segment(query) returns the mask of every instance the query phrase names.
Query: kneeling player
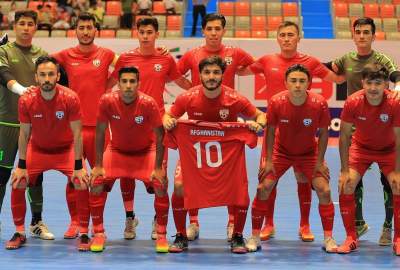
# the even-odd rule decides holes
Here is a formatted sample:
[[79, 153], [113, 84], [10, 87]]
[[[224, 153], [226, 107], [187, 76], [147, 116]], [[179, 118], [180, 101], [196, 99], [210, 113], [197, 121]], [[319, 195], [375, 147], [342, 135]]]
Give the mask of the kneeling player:
[[[72, 178], [76, 189], [86, 189], [87, 178], [82, 166], [82, 149], [80, 104], [77, 95], [71, 90], [56, 84], [60, 76], [57, 62], [54, 58], [46, 56], [40, 56], [36, 63], [36, 81], [40, 86], [21, 96], [19, 103], [19, 119], [21, 123], [19, 139], [19, 163], [12, 177], [13, 185], [11, 196], [11, 206], [16, 232], [6, 244], [6, 249], [18, 249], [26, 242], [24, 223], [26, 209], [25, 200], [25, 187], [30, 186], [35, 186], [38, 175], [48, 170], [58, 170], [67, 176], [70, 182]], [[78, 192], [78, 215], [89, 215], [89, 209], [88, 204], [82, 203]], [[80, 227], [87, 227], [87, 224], [80, 224]]]
[[[341, 122], [339, 146], [341, 162], [341, 172], [339, 182], [339, 200], [341, 213], [347, 236], [346, 240], [338, 249], [338, 253], [349, 253], [356, 250], [358, 246], [355, 224], [355, 205], [354, 192], [358, 183], [365, 172], [373, 162], [378, 163], [380, 169], [387, 178], [392, 189], [393, 196], [394, 228], [393, 250], [396, 255], [400, 256], [400, 186], [400, 159], [399, 155], [400, 135], [400, 102], [393, 97], [388, 89], [389, 74], [386, 68], [379, 64], [366, 65], [362, 71], [362, 81], [363, 89], [356, 92], [347, 98], [341, 117]], [[354, 124], [356, 132], [352, 135], [352, 128]]]
[[[319, 208], [324, 234], [324, 249], [329, 253], [336, 252], [337, 247], [332, 235], [334, 215], [334, 207], [331, 199], [329, 183], [329, 170], [323, 162], [328, 140], [328, 127], [330, 123], [330, 117], [327, 103], [323, 97], [307, 90], [311, 81], [310, 73], [303, 65], [297, 64], [288, 68], [285, 75], [285, 83], [288, 90], [275, 95], [270, 101], [267, 116], [268, 124], [266, 137], [267, 149], [267, 155], [265, 165], [259, 169], [259, 183], [252, 207], [252, 234], [246, 245], [249, 251], [256, 251], [261, 248], [260, 239], [260, 231], [265, 213], [268, 208], [267, 200], [279, 179], [291, 166], [296, 173], [309, 180], [319, 199]], [[319, 137], [317, 145], [315, 138], [317, 131]]]
[[[187, 113], [190, 120], [201, 120], [211, 122], [236, 122], [239, 115], [255, 120], [250, 123], [250, 129], [256, 132], [261, 131], [266, 123], [265, 114], [253, 106], [246, 98], [242, 96], [236, 91], [226, 86], [222, 85], [223, 74], [226, 68], [226, 63], [218, 56], [204, 58], [199, 64], [200, 78], [202, 84], [194, 87], [182, 94], [178, 96], [174, 104], [167, 113], [163, 116], [163, 124], [166, 130], [172, 130], [177, 124], [177, 119]], [[186, 219], [187, 209], [184, 208], [184, 186], [181, 174], [176, 174], [174, 182], [174, 191], [171, 202], [172, 204], [175, 224], [177, 231], [176, 239], [169, 249], [170, 252], [181, 252], [188, 249], [188, 240], [186, 230]], [[244, 206], [232, 205], [235, 213], [233, 235], [231, 245], [231, 251], [235, 253], [245, 253], [247, 252], [242, 234], [246, 219], [248, 205]], [[178, 166], [177, 171], [181, 171]]]
[[[139, 70], [134, 67], [123, 67], [119, 71], [118, 91], [103, 95], [100, 101], [96, 132], [96, 166], [92, 171], [91, 178], [93, 190], [91, 196], [97, 196], [105, 191], [110, 191], [114, 182], [118, 178], [125, 178], [134, 181], [138, 179], [148, 183], [152, 182], [155, 192], [155, 200], [154, 205], [156, 213], [157, 229], [156, 252], [168, 252], [168, 243], [166, 237], [166, 230], [168, 218], [169, 202], [166, 173], [162, 165], [164, 153], [163, 140], [164, 132], [158, 107], [154, 99], [138, 91], [139, 83]], [[91, 205], [92, 217], [95, 233], [95, 237], [91, 246], [91, 251], [100, 251], [104, 249], [105, 240], [103, 224], [103, 215], [104, 205]], [[112, 135], [111, 140], [104, 153], [105, 131], [109, 124]], [[99, 177], [105, 177], [100, 183]], [[102, 200], [90, 200], [102, 202]]]

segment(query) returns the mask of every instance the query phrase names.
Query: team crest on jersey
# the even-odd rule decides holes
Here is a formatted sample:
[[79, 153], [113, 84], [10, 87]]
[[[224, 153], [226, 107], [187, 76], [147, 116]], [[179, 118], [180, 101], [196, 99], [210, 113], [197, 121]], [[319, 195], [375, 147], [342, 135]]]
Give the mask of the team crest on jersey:
[[389, 118], [388, 114], [380, 114], [380, 120], [385, 123], [389, 120]]
[[225, 59], [224, 59], [227, 65], [231, 65], [233, 61], [233, 58], [231, 57], [225, 57]]
[[99, 67], [101, 63], [100, 59], [94, 59], [93, 62], [92, 62], [95, 67]]
[[62, 111], [56, 111], [55, 116], [56, 114], [57, 119], [61, 120], [64, 116], [64, 112]]
[[158, 72], [160, 72], [162, 69], [162, 65], [160, 64], [154, 64], [154, 70]]
[[142, 116], [136, 116], [135, 118], [135, 122], [138, 124], [142, 124], [144, 119], [144, 117]]
[[229, 114], [229, 109], [220, 109], [219, 114], [222, 120], [226, 120], [228, 118]]
[[304, 126], [310, 126], [312, 123], [312, 119], [308, 118], [304, 119], [303, 118], [303, 122]]

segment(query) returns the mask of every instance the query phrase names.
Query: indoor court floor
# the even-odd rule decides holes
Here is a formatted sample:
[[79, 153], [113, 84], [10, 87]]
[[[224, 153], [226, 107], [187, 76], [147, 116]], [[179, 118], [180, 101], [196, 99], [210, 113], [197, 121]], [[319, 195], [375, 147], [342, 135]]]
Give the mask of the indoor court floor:
[[[108, 197], [105, 215], [105, 226], [108, 238], [106, 250], [102, 253], [84, 253], [76, 251], [76, 240], [64, 240], [62, 236], [69, 222], [65, 197], [65, 177], [57, 172], [52, 171], [45, 174], [44, 189], [44, 219], [50, 229], [56, 236], [55, 241], [44, 241], [28, 237], [27, 245], [19, 250], [9, 251], [4, 249], [5, 241], [9, 239], [14, 231], [10, 208], [10, 192], [9, 187], [1, 215], [0, 262], [0, 269], [146, 269], [236, 269], [240, 267], [244, 269], [327, 269], [395, 269], [400, 267], [400, 259], [392, 255], [391, 247], [380, 247], [377, 243], [384, 218], [383, 198], [378, 169], [375, 165], [367, 173], [364, 179], [364, 216], [370, 226], [370, 231], [361, 239], [359, 251], [348, 255], [326, 254], [321, 249], [323, 235], [318, 210], [318, 200], [314, 193], [310, 221], [316, 240], [311, 243], [303, 243], [298, 238], [299, 211], [296, 187], [292, 171], [287, 172], [279, 183], [275, 214], [276, 237], [263, 243], [261, 252], [242, 255], [231, 254], [226, 238], [227, 211], [225, 207], [201, 210], [199, 218], [201, 228], [200, 239], [190, 243], [189, 251], [181, 254], [157, 254], [154, 250], [154, 245], [150, 238], [151, 224], [154, 213], [152, 196], [148, 195], [140, 182], [136, 184], [135, 212], [140, 221], [137, 230], [137, 239], [129, 241], [123, 239], [123, 235], [125, 216], [118, 182]], [[338, 243], [343, 242], [345, 235], [338, 205], [337, 181], [340, 163], [337, 147], [329, 147], [326, 157], [331, 173], [331, 185], [333, 200], [335, 204], [335, 217], [334, 236]], [[252, 150], [247, 149], [247, 161], [251, 201], [254, 196], [257, 176], [260, 148]], [[172, 190], [172, 178], [177, 156], [176, 151], [170, 151], [169, 168], [170, 190]], [[172, 242], [175, 231], [171, 210], [169, 218], [168, 237]], [[251, 229], [250, 208], [244, 234], [248, 237]], [[27, 210], [26, 225], [30, 220], [30, 211]]]

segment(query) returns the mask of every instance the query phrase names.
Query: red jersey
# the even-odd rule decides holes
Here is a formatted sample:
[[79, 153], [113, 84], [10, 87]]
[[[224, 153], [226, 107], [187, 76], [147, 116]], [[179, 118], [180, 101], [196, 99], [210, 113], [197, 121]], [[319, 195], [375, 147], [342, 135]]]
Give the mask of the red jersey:
[[199, 68], [198, 66], [201, 60], [211, 56], [219, 56], [224, 59], [227, 65], [224, 73], [223, 80], [222, 84], [234, 89], [235, 78], [235, 74], [237, 70], [241, 67], [246, 67], [254, 63], [253, 57], [243, 50], [239, 48], [229, 46], [221, 45], [220, 50], [216, 51], [208, 51], [205, 46], [198, 47], [186, 52], [178, 62], [178, 69], [181, 74], [186, 74], [190, 69], [191, 73], [192, 86], [200, 85], [201, 83], [199, 75]]
[[41, 95], [41, 91], [38, 87], [20, 97], [19, 102], [19, 122], [27, 124], [31, 124], [31, 133], [30, 142], [35, 149], [44, 152], [59, 152], [70, 149], [73, 143], [73, 136], [69, 122], [80, 120], [81, 116], [79, 99], [76, 93], [60, 85], [56, 85], [56, 95], [50, 100], [45, 100]]
[[174, 149], [178, 148], [181, 162], [181, 167], [184, 186], [184, 198], [185, 208], [189, 209], [231, 205], [245, 206], [249, 204], [248, 187], [245, 154], [245, 145], [254, 148], [257, 144], [257, 135], [249, 130], [248, 125], [241, 123], [218, 123], [202, 122], [189, 120], [187, 121], [179, 121], [178, 125], [172, 132], [168, 132], [166, 138], [167, 146]]
[[223, 85], [221, 87], [221, 93], [217, 98], [211, 99], [206, 97], [203, 92], [203, 85], [198, 85], [181, 94], [176, 98], [175, 103], [170, 107], [170, 112], [174, 117], [179, 118], [186, 112], [189, 119], [198, 120], [202, 120], [212, 122], [233, 122], [237, 121], [238, 116], [242, 115], [246, 117], [254, 117], [256, 113], [256, 109], [249, 101], [249, 100], [241, 95], [236, 91]]
[[130, 104], [125, 104], [122, 99], [120, 91], [116, 91], [111, 93], [106, 94], [101, 97], [97, 119], [98, 122], [109, 123], [111, 132], [111, 147], [118, 150], [118, 151], [130, 153], [130, 152], [147, 151], [154, 145], [155, 136], [153, 130], [154, 128], [162, 126], [162, 124], [158, 107], [154, 99], [140, 92], [134, 102]]
[[355, 125], [355, 131], [352, 137], [352, 148], [366, 151], [370, 154], [381, 154], [387, 152], [393, 152], [395, 149], [395, 138], [393, 130], [393, 127], [400, 127], [400, 103], [390, 95], [390, 90], [385, 90], [383, 100], [380, 105], [376, 106], [370, 105], [365, 96], [364, 90], [359, 90], [347, 98], [341, 116], [341, 120]]
[[166, 83], [170, 80], [175, 80], [182, 76], [177, 72], [177, 67], [175, 61], [171, 55], [163, 55], [157, 51], [152, 55], [142, 55], [138, 48], [137, 49], [130, 51], [121, 54], [115, 66], [112, 76], [118, 81], [118, 71], [123, 67], [134, 66], [139, 69], [140, 74], [139, 77], [140, 85], [139, 90], [144, 93], [154, 98], [160, 109], [161, 113], [164, 113], [164, 102], [163, 95]]
[[258, 59], [255, 63], [250, 66], [250, 69], [255, 73], [263, 73], [266, 81], [266, 89], [270, 96], [274, 95], [282, 91], [286, 90], [285, 83], [285, 74], [287, 69], [291, 66], [295, 64], [301, 64], [305, 66], [309, 71], [312, 77], [318, 77], [322, 79], [327, 76], [329, 72], [328, 68], [323, 65], [319, 60], [314, 57], [305, 54], [297, 53], [294, 57], [290, 58], [285, 58], [280, 54], [266, 55]]
[[54, 54], [53, 55], [65, 70], [67, 74], [70, 88], [77, 93], [82, 104], [82, 120], [84, 126], [96, 126], [96, 115], [100, 98], [106, 91], [106, 85], [109, 73], [109, 67], [112, 63], [115, 56], [114, 52], [108, 49], [96, 46], [92, 51], [83, 53], [78, 46], [72, 48], [66, 49]]
[[274, 149], [274, 153], [282, 154], [292, 156], [310, 155], [316, 153], [317, 149], [316, 138], [315, 140], [316, 133], [319, 128], [327, 128], [330, 124], [330, 115], [327, 102], [321, 95], [311, 92], [307, 92], [308, 95], [304, 104], [297, 106], [292, 104], [289, 99], [289, 91], [284, 91], [272, 97], [269, 104], [267, 112], [267, 121], [268, 125], [276, 127]]

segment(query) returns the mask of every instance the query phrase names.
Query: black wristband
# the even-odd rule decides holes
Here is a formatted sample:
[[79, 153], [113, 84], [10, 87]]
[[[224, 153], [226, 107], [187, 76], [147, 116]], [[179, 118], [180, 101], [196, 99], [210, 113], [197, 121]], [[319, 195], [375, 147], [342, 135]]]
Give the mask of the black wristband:
[[22, 159], [19, 159], [18, 164], [18, 168], [22, 169], [26, 169], [26, 160]]
[[74, 170], [80, 170], [84, 167], [83, 166], [81, 158], [80, 160], [75, 160]]

